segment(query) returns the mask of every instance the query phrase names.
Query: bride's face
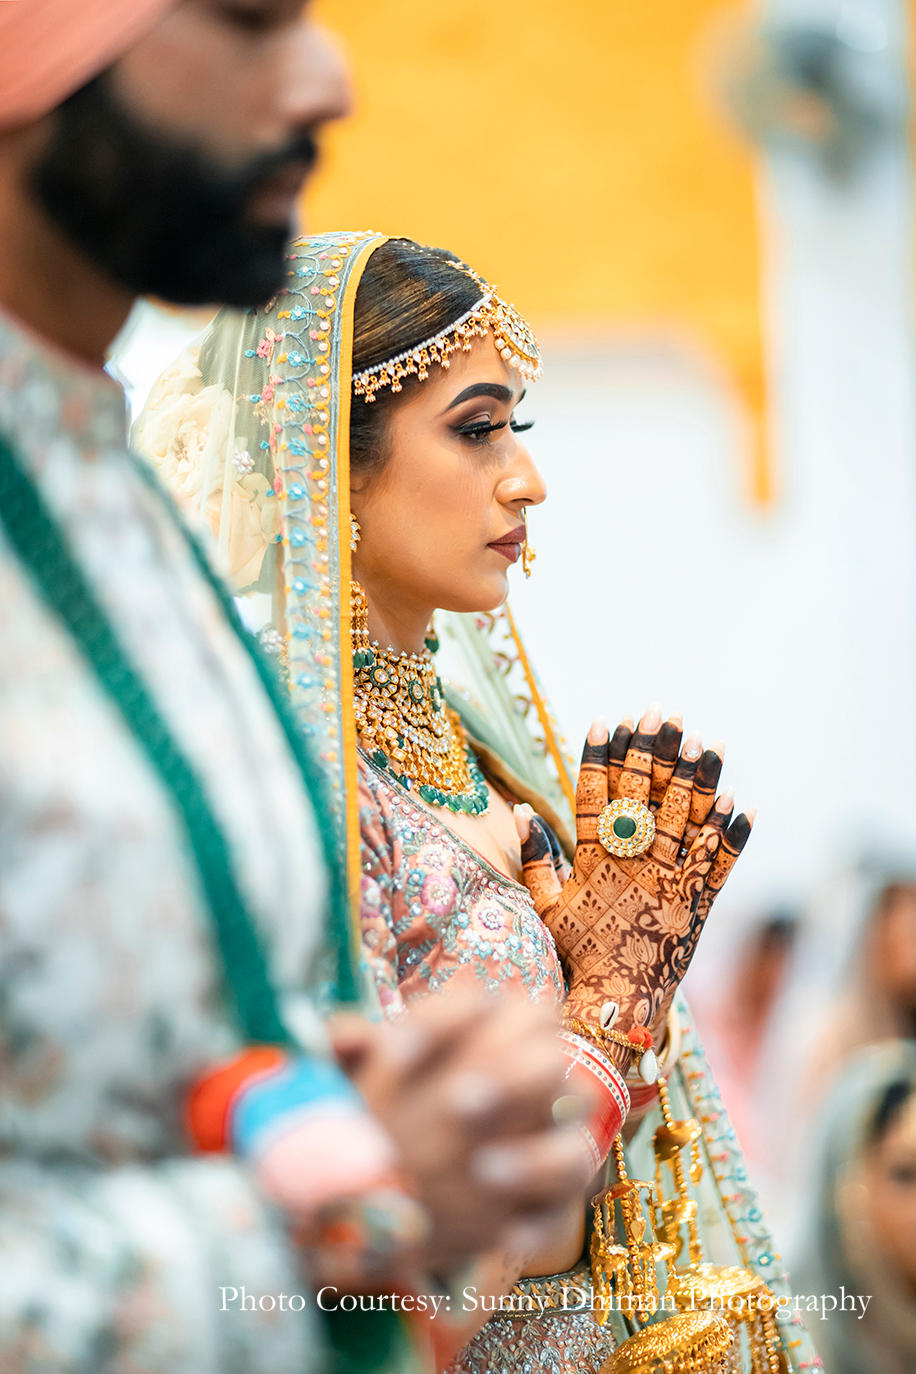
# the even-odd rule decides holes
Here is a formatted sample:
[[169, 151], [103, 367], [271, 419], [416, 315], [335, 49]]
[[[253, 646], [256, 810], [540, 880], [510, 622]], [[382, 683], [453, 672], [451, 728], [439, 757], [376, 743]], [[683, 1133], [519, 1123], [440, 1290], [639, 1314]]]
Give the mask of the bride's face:
[[503, 603], [508, 591], [508, 571], [521, 554], [522, 510], [545, 500], [545, 485], [516, 427], [514, 413], [523, 393], [523, 380], [500, 358], [491, 336], [475, 341], [470, 352], [453, 354], [447, 370], [434, 365], [426, 381], [412, 388], [402, 403], [391, 408], [382, 443], [384, 467], [365, 481], [354, 475], [351, 493], [352, 508], [362, 530], [354, 561], [354, 574], [372, 596], [419, 610], [438, 608], [462, 612], [491, 610]]

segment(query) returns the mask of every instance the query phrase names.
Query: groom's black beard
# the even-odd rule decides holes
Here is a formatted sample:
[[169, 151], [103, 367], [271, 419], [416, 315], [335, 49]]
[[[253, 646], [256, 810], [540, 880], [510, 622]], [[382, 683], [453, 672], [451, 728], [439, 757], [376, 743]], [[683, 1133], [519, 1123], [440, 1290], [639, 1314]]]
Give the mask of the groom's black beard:
[[236, 307], [264, 305], [285, 281], [285, 247], [292, 228], [252, 224], [246, 213], [252, 197], [266, 179], [293, 166], [305, 176], [316, 160], [315, 140], [307, 130], [273, 154], [257, 157], [232, 173], [222, 172], [194, 148], [146, 131], [119, 100], [103, 73], [58, 106], [51, 142], [30, 173], [30, 191], [65, 235], [106, 275], [136, 295], [152, 295], [182, 305], [228, 304]]

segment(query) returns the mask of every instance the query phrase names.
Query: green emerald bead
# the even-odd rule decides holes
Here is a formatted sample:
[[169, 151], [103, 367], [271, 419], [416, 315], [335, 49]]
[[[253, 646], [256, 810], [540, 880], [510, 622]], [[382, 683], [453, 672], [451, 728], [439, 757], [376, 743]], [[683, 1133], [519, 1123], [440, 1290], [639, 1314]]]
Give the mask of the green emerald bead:
[[435, 789], [426, 784], [422, 784], [419, 789], [419, 794], [422, 799], [428, 803], [435, 804], [437, 800]]
[[388, 764], [388, 759], [386, 754], [382, 750], [377, 750], [372, 753], [371, 758], [374, 763], [380, 768], [387, 768]]
[[635, 834], [637, 829], [637, 824], [630, 816], [618, 816], [613, 823], [613, 833], [618, 839], [625, 840], [632, 838]]
[[462, 810], [460, 799], [454, 796], [449, 796], [446, 800], [446, 804], [450, 810], [457, 813]]
[[399, 783], [408, 791], [412, 788], [412, 780], [406, 775], [400, 775], [398, 778]]

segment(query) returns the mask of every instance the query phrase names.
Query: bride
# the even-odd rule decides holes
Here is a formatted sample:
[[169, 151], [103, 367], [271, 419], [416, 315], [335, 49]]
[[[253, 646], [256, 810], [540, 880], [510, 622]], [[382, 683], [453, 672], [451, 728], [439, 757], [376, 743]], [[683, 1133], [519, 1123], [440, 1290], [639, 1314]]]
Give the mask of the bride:
[[[300, 724], [329, 773], [368, 975], [385, 1013], [397, 1017], [412, 1000], [470, 982], [498, 993], [561, 1003], [573, 1085], [596, 1104], [581, 1128], [597, 1174], [629, 1110], [628, 1135], [657, 1100], [657, 1074], [706, 1082], [713, 1137], [743, 1180], [740, 1156], [676, 994], [709, 910], [751, 832], [753, 811], [733, 816], [732, 790], [716, 794], [722, 758], [654, 707], [610, 733], [599, 716], [589, 731], [575, 790], [559, 735], [505, 604], [512, 566], [530, 561], [526, 513], [547, 496], [515, 411], [541, 370], [536, 341], [519, 314], [452, 254], [400, 239], [357, 233], [321, 235], [292, 244], [287, 288], [266, 310], [219, 314], [201, 341], [159, 378], [133, 436], [191, 516], [213, 530], [245, 616], [287, 677]], [[619, 1314], [598, 1327], [587, 1308], [500, 1313], [492, 1298], [469, 1310], [454, 1371], [501, 1371], [597, 1369], [628, 1329]], [[474, 1293], [545, 1295], [565, 1279], [587, 1286], [585, 1198], [538, 1246], [491, 1258]], [[743, 1183], [716, 1207], [736, 1235], [728, 1262], [751, 1258], [761, 1273], [776, 1260], [752, 1191]], [[690, 1075], [676, 1073], [682, 1030], [695, 1058]], [[599, 613], [613, 616], [611, 583]], [[492, 1159], [493, 1171], [513, 1169], [509, 1157]]]

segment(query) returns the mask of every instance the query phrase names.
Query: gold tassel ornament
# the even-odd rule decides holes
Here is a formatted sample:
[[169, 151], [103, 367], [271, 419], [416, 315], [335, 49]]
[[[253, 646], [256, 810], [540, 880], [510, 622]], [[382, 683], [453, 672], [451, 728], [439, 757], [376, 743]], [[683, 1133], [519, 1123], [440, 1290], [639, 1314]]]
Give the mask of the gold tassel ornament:
[[[663, 1119], [653, 1138], [656, 1163], [654, 1183], [628, 1179], [621, 1136], [613, 1142], [617, 1181], [594, 1199], [594, 1224], [591, 1247], [595, 1318], [602, 1326], [614, 1306], [643, 1328], [623, 1343], [603, 1365], [600, 1374], [743, 1374], [748, 1360], [751, 1374], [786, 1374], [775, 1317], [776, 1300], [763, 1279], [746, 1269], [705, 1263], [698, 1231], [698, 1207], [689, 1185], [697, 1186], [702, 1178], [701, 1125], [694, 1118], [674, 1119], [665, 1078], [657, 1079]], [[664, 1262], [667, 1267], [666, 1301], [675, 1305], [677, 1312], [659, 1323], [649, 1321], [661, 1305], [655, 1265]], [[654, 1241], [645, 1242], [647, 1225], [643, 1210], [644, 1193], [651, 1213]], [[614, 1209], [618, 1207], [625, 1244], [618, 1244], [614, 1229]], [[665, 1179], [669, 1174], [674, 1189], [666, 1195]], [[682, 1254], [687, 1262], [678, 1266]]]
[[[700, 1143], [702, 1128], [694, 1118], [674, 1120], [666, 1081], [660, 1078], [658, 1084], [664, 1123], [655, 1131], [657, 1232], [675, 1247], [675, 1258], [679, 1258], [683, 1250], [682, 1227], [687, 1226], [689, 1264], [670, 1268], [667, 1290], [682, 1315], [700, 1310], [721, 1314], [734, 1336], [734, 1370], [741, 1371], [741, 1351], [747, 1347], [752, 1374], [781, 1374], [784, 1367], [775, 1315], [776, 1299], [762, 1278], [740, 1267], [714, 1265], [704, 1262], [697, 1226], [697, 1205], [689, 1192], [681, 1152], [690, 1148], [689, 1181], [697, 1187], [703, 1171]], [[663, 1165], [669, 1166], [676, 1191], [673, 1198], [665, 1199], [662, 1187]]]
[[728, 1325], [720, 1316], [707, 1312], [693, 1312], [676, 1315], [660, 1323], [649, 1326], [622, 1344], [608, 1359], [601, 1368], [600, 1374], [734, 1374], [733, 1354], [734, 1336]]

